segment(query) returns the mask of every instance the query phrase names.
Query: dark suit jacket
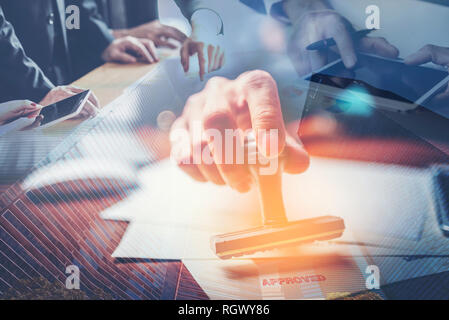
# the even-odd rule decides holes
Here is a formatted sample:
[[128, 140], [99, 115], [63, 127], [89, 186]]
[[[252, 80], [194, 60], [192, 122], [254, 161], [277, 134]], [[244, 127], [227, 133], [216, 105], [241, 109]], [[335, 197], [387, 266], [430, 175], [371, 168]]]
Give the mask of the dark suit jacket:
[[263, 0], [241, 0], [239, 1], [246, 5], [258, 12], [262, 14], [267, 14], [266, 8]]
[[10, 100], [23, 99], [29, 99], [38, 102], [54, 87], [50, 80], [44, 74], [38, 66], [25, 53], [20, 42], [17, 38], [12, 26], [5, 18], [0, 5], [0, 102], [5, 102]]
[[[0, 0], [0, 4], [3, 8], [6, 17], [14, 27], [27, 55], [34, 60], [54, 83], [59, 85], [69, 83], [102, 63], [101, 54], [114, 38], [99, 14], [94, 0]], [[80, 10], [80, 29], [67, 30], [65, 26], [66, 12], [66, 7], [73, 4], [78, 6]]]
[[246, 5], [259, 13], [263, 14], [267, 14], [269, 13], [274, 17], [278, 19], [278, 20], [287, 24], [291, 24], [286, 13], [284, 10], [281, 2], [279, 2], [273, 5], [269, 10], [272, 10], [269, 12], [267, 12], [267, 9], [263, 0], [240, 0], [240, 2]]
[[[111, 28], [117, 29], [134, 27], [145, 23], [151, 21], [158, 19], [158, 0], [96, 0], [98, 7], [101, 8], [101, 12]], [[208, 8], [208, 0], [174, 0], [184, 16], [189, 20], [196, 10]]]

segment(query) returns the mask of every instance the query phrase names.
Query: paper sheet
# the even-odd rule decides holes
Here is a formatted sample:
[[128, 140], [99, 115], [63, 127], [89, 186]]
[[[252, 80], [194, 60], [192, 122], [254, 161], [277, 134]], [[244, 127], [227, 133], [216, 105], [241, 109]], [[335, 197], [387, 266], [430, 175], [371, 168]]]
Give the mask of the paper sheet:
[[[334, 215], [344, 218], [347, 230], [338, 241], [348, 243], [364, 242], [372, 246], [375, 253], [408, 252], [414, 248], [421, 235], [425, 218], [433, 210], [430, 199], [428, 175], [427, 171], [389, 166], [314, 158], [308, 171], [302, 175], [284, 175], [284, 198], [288, 217], [290, 221], [321, 215]], [[261, 221], [257, 196], [254, 191], [247, 194], [240, 194], [228, 188], [207, 183], [196, 183], [175, 166], [167, 161], [145, 171], [140, 174], [141, 188], [127, 199], [104, 211], [101, 216], [106, 219], [132, 221], [115, 252], [113, 257], [124, 257], [166, 259], [216, 259], [210, 247], [210, 238], [215, 235], [244, 229], [260, 225]], [[269, 256], [285, 256], [285, 251], [272, 251]]]
[[[348, 230], [368, 235], [375, 234], [379, 236], [418, 241], [426, 215], [432, 212], [429, 175], [426, 170], [411, 169], [388, 165], [377, 165], [347, 161], [312, 158], [309, 170], [301, 175], [284, 175], [283, 187], [286, 209], [289, 221], [322, 215], [333, 215], [343, 217]], [[140, 173], [141, 189], [127, 199], [101, 213], [104, 219], [123, 220], [144, 223], [152, 223], [160, 225], [202, 228], [218, 232], [234, 231], [260, 225], [261, 221], [256, 193], [240, 194], [226, 187], [213, 185], [209, 183], [197, 183], [168, 161]]]
[[195, 182], [169, 162], [164, 162], [141, 173], [142, 189], [125, 201], [103, 212], [103, 217], [107, 219], [123, 219], [131, 222], [120, 244], [113, 253], [114, 257], [166, 259], [182, 259], [185, 266], [211, 299], [322, 299], [344, 293], [366, 290], [367, 266], [371, 264], [379, 264], [382, 269], [381, 285], [409, 278], [441, 271], [444, 266], [443, 256], [438, 256], [430, 263], [425, 259], [410, 259], [420, 248], [422, 255], [438, 248], [418, 245], [426, 217], [433, 212], [430, 196], [428, 171], [389, 166], [336, 160], [313, 158], [310, 169], [303, 175], [284, 175], [284, 193], [287, 212], [290, 220], [325, 214], [331, 214], [344, 217], [347, 228], [343, 237], [329, 243], [323, 242], [261, 253], [240, 259], [219, 260], [210, 249], [210, 237], [219, 233], [243, 229], [260, 223], [257, 198], [255, 192], [242, 195], [228, 188]]

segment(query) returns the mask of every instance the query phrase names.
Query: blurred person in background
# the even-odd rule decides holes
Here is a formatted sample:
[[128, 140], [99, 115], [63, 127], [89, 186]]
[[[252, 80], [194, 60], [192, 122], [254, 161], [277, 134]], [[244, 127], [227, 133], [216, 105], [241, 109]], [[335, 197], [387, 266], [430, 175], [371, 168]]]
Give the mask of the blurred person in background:
[[[0, 8], [0, 51], [2, 59], [0, 59], [0, 104], [14, 100], [27, 100], [27, 101], [12, 108], [10, 103], [0, 105], [0, 126], [9, 121], [22, 116], [35, 116], [36, 121], [43, 120], [35, 114], [40, 110], [41, 106], [46, 106], [83, 91], [84, 90], [73, 86], [55, 86], [48, 78], [40, 68], [25, 52], [19, 40], [16, 36], [13, 26], [6, 20], [1, 5]], [[82, 116], [92, 116], [96, 114], [99, 104], [94, 95], [91, 95], [82, 112]], [[31, 102], [32, 101], [38, 102], [38, 104]]]
[[189, 37], [179, 30], [170, 26], [159, 23], [158, 0], [95, 0], [104, 18], [110, 27], [115, 38], [132, 37], [149, 39], [158, 47], [166, 47], [174, 49], [181, 45], [181, 62], [185, 72], [190, 70], [189, 57], [196, 55], [198, 59], [200, 77], [203, 81], [205, 74], [220, 69], [224, 63], [224, 51], [219, 40], [224, 28], [222, 20], [218, 13], [212, 9], [208, 0], [173, 0], [192, 26], [192, 33]]
[[[391, 58], [397, 58], [400, 52], [384, 38], [372, 37], [365, 37], [356, 43], [352, 40], [351, 33], [355, 30], [350, 22], [331, 7], [327, 0], [239, 0], [261, 14], [269, 14], [274, 18], [291, 28], [291, 35], [287, 47], [288, 54], [297, 72], [301, 76], [305, 75], [326, 65], [340, 56], [348, 69], [353, 68], [357, 62], [357, 51], [369, 53]], [[309, 44], [332, 37], [337, 44], [329, 50], [322, 50], [310, 51], [306, 49]]]
[[[106, 62], [134, 63], [138, 61], [152, 63], [158, 61], [153, 42], [147, 39], [139, 39], [131, 36], [119, 39], [115, 39], [104, 21], [99, 14], [94, 0], [38, 0], [34, 1], [24, 0], [0, 0], [0, 5], [3, 9], [5, 17], [14, 27], [16, 33], [26, 53], [42, 70], [47, 77], [56, 85], [67, 85], [96, 67]], [[79, 28], [67, 28], [66, 23], [66, 10], [73, 4], [79, 9]]]

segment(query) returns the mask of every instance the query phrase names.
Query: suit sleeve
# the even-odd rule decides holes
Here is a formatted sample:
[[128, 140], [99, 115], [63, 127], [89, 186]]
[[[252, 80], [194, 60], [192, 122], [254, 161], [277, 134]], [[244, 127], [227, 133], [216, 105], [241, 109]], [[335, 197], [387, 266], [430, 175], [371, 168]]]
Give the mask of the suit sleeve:
[[71, 1], [71, 3], [77, 5], [80, 9], [80, 30], [71, 30], [79, 40], [78, 43], [86, 45], [89, 49], [91, 54], [95, 56], [100, 56], [105, 49], [110, 45], [114, 38], [104, 19], [100, 14], [95, 0], [80, 0], [76, 1]]
[[66, 0], [66, 4], [77, 5], [80, 11], [80, 28], [68, 30], [69, 46], [70, 54], [73, 67], [73, 74], [74, 78], [79, 78], [104, 63], [101, 57], [104, 50], [110, 45], [114, 38], [106, 23], [100, 13], [95, 0]]
[[259, 13], [263, 14], [267, 14], [268, 10], [267, 12], [266, 3], [263, 1], [265, 0], [240, 0], [240, 2], [246, 5]]
[[[290, 22], [288, 17], [284, 11], [283, 4], [284, 0], [241, 0], [239, 1], [261, 14], [269, 14], [274, 18], [284, 23], [289, 24]], [[300, 1], [302, 0], [297, 0]]]
[[22, 46], [14, 31], [13, 27], [5, 18], [2, 8], [0, 6], [0, 85], [0, 101], [20, 99], [28, 99], [37, 102], [41, 101], [44, 97], [54, 86], [32, 59], [26, 55]]

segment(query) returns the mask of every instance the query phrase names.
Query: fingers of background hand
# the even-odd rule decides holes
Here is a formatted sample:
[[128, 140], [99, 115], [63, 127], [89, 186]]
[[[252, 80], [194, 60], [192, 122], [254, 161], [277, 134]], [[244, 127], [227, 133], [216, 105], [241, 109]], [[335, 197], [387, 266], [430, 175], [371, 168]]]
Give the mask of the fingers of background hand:
[[375, 37], [366, 37], [361, 39], [359, 43], [359, 48], [361, 51], [374, 54], [393, 59], [397, 58], [399, 55], [399, 50], [394, 46], [388, 42], [385, 38]]
[[125, 48], [129, 50], [131, 50], [140, 56], [143, 60], [144, 61], [149, 63], [153, 63], [153, 59], [145, 46], [139, 40], [135, 39], [129, 39], [125, 44]]
[[[89, 101], [97, 108], [101, 107], [100, 106], [100, 103], [98, 99], [95, 94], [91, 91], [89, 95], [88, 101]], [[70, 91], [68, 92], [75, 93], [80, 93], [86, 91], [86, 89], [82, 88], [72, 85], [68, 86], [66, 86], [66, 89]]]
[[198, 168], [196, 164], [193, 163], [193, 159], [191, 141], [190, 133], [188, 131], [186, 122], [184, 118], [180, 116], [173, 124], [171, 128], [170, 134], [171, 150], [171, 158], [177, 163], [178, 167], [195, 180], [201, 182], [205, 182], [207, 181]]
[[87, 118], [96, 116], [98, 113], [98, 109], [89, 101], [87, 101], [84, 106], [80, 113], [72, 119], [85, 119]]
[[111, 53], [111, 57], [113, 61], [126, 64], [136, 63], [137, 62], [137, 58], [125, 52], [119, 51], [113, 51], [115, 52]]
[[341, 22], [335, 22], [330, 32], [330, 35], [335, 41], [344, 65], [349, 69], [353, 68], [357, 62], [357, 58], [355, 50], [353, 41], [348, 31], [346, 26]]
[[184, 72], [188, 72], [189, 68], [189, 61], [190, 57], [189, 50], [189, 45], [188, 39], [182, 46], [180, 51], [181, 59], [181, 63], [183, 67], [184, 71]]
[[90, 101], [88, 100], [83, 108], [89, 115], [90, 116], [94, 117], [95, 116], [98, 114], [98, 110], [96, 106]]
[[153, 59], [153, 62], [155, 62], [159, 61], [156, 48], [154, 44], [151, 40], [143, 39], [140, 40], [150, 54]]
[[38, 115], [33, 123], [30, 127], [30, 129], [33, 128], [39, 127], [44, 118], [44, 116], [42, 115]]
[[180, 42], [181, 42], [185, 41], [187, 37], [184, 33], [177, 29], [173, 27], [164, 25], [163, 27], [164, 27], [162, 34], [163, 35], [168, 38], [172, 38]]
[[309, 61], [310, 73], [310, 71], [319, 69], [326, 65], [328, 61], [327, 54], [325, 51], [317, 50], [313, 50], [315, 51], [311, 51], [307, 52], [307, 57]]
[[208, 58], [208, 66], [207, 71], [209, 74], [212, 70], [214, 54], [214, 46], [210, 45], [209, 44], [207, 48]]
[[35, 119], [33, 123], [32, 124], [21, 129], [21, 131], [30, 130], [39, 127], [44, 117], [42, 115], [38, 115]]
[[41, 110], [42, 109], [34, 109], [34, 111], [27, 111], [23, 114], [25, 115], [29, 118], [35, 118], [40, 114]]
[[158, 40], [154, 40], [155, 45], [159, 47], [166, 47], [171, 49], [175, 49], [179, 47], [178, 46], [172, 43], [168, 40], [156, 39]]
[[196, 52], [197, 51], [199, 66], [199, 70], [200, 80], [203, 81], [204, 79], [205, 71], [205, 67], [206, 61], [204, 53], [204, 44], [202, 43], [198, 43]]
[[84, 91], [85, 91], [85, 89], [78, 87], [74, 85], [67, 85], [69, 86], [65, 86], [61, 87], [68, 91], [75, 93], [80, 93]]
[[42, 105], [43, 106], [47, 106], [51, 104], [59, 101], [62, 100], [68, 96], [69, 96], [68, 93], [64, 91], [63, 87], [55, 87], [38, 103]]
[[219, 59], [218, 65], [218, 69], [220, 69], [225, 63], [225, 54], [226, 53], [222, 52]]
[[97, 108], [97, 109], [100, 108], [100, 104], [99, 100], [93, 92], [91, 90], [91, 94], [90, 92], [88, 100], [89, 101], [93, 104], [93, 106]]
[[219, 69], [220, 67], [219, 68], [220, 57], [222, 53], [221, 50], [220, 46], [217, 46], [215, 52], [213, 59], [212, 67], [212, 71], [215, 71]]
[[60, 86], [61, 93], [62, 91], [65, 96], [64, 99], [67, 97], [70, 97], [82, 91], [76, 91], [80, 89], [73, 88], [70, 86], [62, 86], [61, 88]]
[[285, 158], [284, 171], [288, 173], [295, 174], [301, 173], [307, 170], [309, 166], [310, 161], [308, 153], [305, 150], [302, 145], [291, 136], [287, 134], [286, 139], [286, 143], [284, 151]]
[[294, 66], [296, 71], [300, 76], [305, 75], [311, 72], [310, 60], [308, 56], [309, 52], [304, 48], [306, 47], [303, 43], [304, 40], [296, 38], [299, 36], [295, 36], [297, 37], [292, 37], [288, 46], [288, 54]]
[[22, 114], [24, 115], [33, 112], [40, 112], [42, 106], [41, 106], [34, 103], [33, 104], [20, 106], [20, 107], [13, 111], [14, 114]]
[[404, 61], [406, 64], [413, 65], [418, 65], [423, 64], [428, 62], [432, 62], [439, 65], [448, 66], [449, 64], [449, 48], [446, 48], [433, 45], [426, 45], [417, 52], [406, 57]]
[[[268, 72], [257, 70], [242, 74], [238, 79], [243, 90], [248, 107], [251, 116], [252, 128], [255, 134], [259, 150], [264, 155], [268, 157], [277, 156], [283, 150], [285, 143], [285, 128], [279, 99], [277, 86], [275, 81]], [[272, 144], [277, 142], [277, 146]]]

